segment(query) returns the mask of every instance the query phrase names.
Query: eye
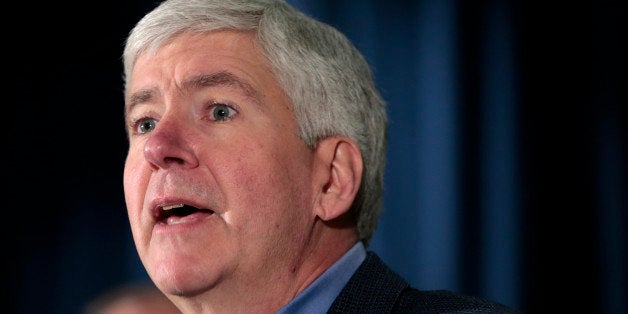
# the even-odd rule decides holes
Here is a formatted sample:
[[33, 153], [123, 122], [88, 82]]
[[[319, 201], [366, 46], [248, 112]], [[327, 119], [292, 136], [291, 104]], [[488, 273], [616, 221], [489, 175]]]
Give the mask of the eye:
[[143, 118], [138, 120], [135, 124], [135, 130], [140, 134], [144, 134], [149, 132], [155, 129], [157, 122], [155, 119], [151, 118]]
[[230, 106], [222, 104], [218, 104], [216, 105], [215, 105], [210, 109], [211, 119], [215, 121], [223, 121], [227, 120], [237, 113], [237, 111]]

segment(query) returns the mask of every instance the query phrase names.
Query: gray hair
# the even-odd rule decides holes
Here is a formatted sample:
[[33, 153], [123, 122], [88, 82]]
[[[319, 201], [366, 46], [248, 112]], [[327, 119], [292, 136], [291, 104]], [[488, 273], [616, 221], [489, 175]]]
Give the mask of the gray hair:
[[364, 173], [358, 194], [351, 207], [351, 211], [357, 221], [358, 237], [367, 244], [375, 231], [382, 206], [383, 183], [386, 148], [386, 104], [375, 87], [370, 67], [362, 55], [344, 35], [329, 25], [315, 20], [298, 11], [282, 0], [166, 0], [138, 22], [127, 39], [123, 55], [125, 86], [129, 82], [135, 62], [140, 54], [153, 52], [181, 33], [188, 32], [206, 32], [224, 29], [245, 30], [256, 30], [259, 42], [285, 92], [292, 102], [300, 137], [313, 149], [319, 140], [332, 136], [346, 136], [358, 142], [364, 162]]

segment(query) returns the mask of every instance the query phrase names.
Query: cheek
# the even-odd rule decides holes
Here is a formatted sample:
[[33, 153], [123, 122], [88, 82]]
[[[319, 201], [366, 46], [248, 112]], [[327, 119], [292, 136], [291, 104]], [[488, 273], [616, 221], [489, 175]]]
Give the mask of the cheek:
[[142, 207], [144, 196], [144, 192], [146, 188], [146, 180], [142, 177], [139, 163], [136, 162], [132, 155], [129, 155], [125, 163], [123, 178], [123, 184], [125, 200], [130, 219], [132, 224], [137, 220]]
[[256, 229], [263, 225], [263, 228], [272, 228], [276, 225], [281, 225], [280, 221], [287, 219], [296, 214], [298, 209], [306, 210], [309, 200], [309, 185], [310, 171], [303, 155], [278, 151], [271, 152], [258, 148], [257, 153], [241, 153], [236, 155], [238, 159], [230, 161], [231, 168], [226, 178], [229, 182], [226, 193], [230, 194], [230, 199], [233, 206], [240, 209], [236, 214], [243, 218], [240, 223], [248, 222], [255, 225], [249, 227]]
[[279, 146], [273, 143], [266, 143], [266, 145], [262, 144], [257, 144], [246, 146], [244, 150], [237, 152], [234, 156], [239, 156], [232, 160], [234, 185], [245, 189], [246, 195], [250, 195], [256, 198], [272, 198], [289, 193], [296, 183], [294, 178], [303, 175], [303, 169], [298, 169], [299, 163], [297, 154], [290, 152], [291, 149], [289, 143], [285, 146]]

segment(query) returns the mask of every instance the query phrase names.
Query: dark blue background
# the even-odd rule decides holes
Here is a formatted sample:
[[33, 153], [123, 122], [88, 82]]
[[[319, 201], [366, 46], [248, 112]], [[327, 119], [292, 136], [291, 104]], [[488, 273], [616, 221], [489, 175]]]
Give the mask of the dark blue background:
[[[371, 247], [397, 271], [420, 289], [445, 289], [487, 297], [530, 313], [546, 312], [627, 313], [628, 292], [626, 154], [627, 86], [626, 11], [613, 0], [574, 2], [566, 6], [544, 2], [427, 0], [413, 1], [333, 1], [295, 0], [290, 3], [345, 32], [371, 63], [377, 84], [389, 105], [389, 154], [385, 184], [385, 208]], [[139, 18], [154, 6], [156, 1], [106, 1], [101, 5], [91, 2], [67, 2], [26, 7], [22, 4], [7, 13], [22, 22], [4, 21], [4, 79], [8, 82], [4, 121], [4, 225], [2, 231], [5, 265], [3, 291], [5, 313], [79, 313], [86, 302], [103, 291], [129, 281], [143, 281], [147, 278], [134, 249], [127, 220], [122, 189], [122, 170], [127, 146], [124, 132], [121, 53], [125, 36]]]

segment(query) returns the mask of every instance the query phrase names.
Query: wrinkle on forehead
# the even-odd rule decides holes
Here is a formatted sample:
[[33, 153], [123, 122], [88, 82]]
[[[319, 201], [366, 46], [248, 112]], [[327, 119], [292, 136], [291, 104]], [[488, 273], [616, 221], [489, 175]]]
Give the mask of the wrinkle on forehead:
[[[212, 73], [198, 75], [185, 80], [181, 85], [181, 90], [184, 92], [211, 87], [218, 87], [222, 86], [236, 88], [242, 91], [244, 95], [258, 102], [261, 97], [260, 93], [250, 84], [236, 75], [228, 71], [220, 71]], [[157, 88], [149, 88], [147, 89], [143, 89], [133, 93], [129, 97], [127, 103], [127, 112], [132, 110], [133, 107], [151, 101], [157, 92]]]

